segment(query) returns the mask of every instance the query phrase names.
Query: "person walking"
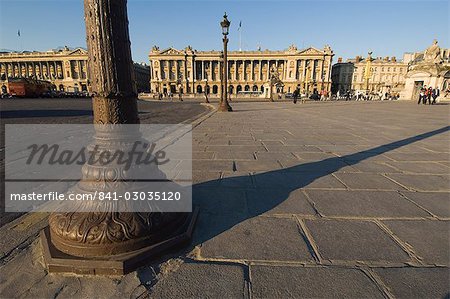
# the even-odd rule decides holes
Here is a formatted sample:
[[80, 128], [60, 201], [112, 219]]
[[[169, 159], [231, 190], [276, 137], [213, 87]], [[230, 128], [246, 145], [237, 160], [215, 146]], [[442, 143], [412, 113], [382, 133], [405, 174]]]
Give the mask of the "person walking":
[[179, 101], [183, 101], [182, 95], [183, 93], [183, 89], [181, 88], [179, 88], [178, 95]]
[[298, 87], [294, 90], [293, 95], [293, 103], [296, 104], [297, 102], [298, 97], [300, 92]]
[[431, 104], [433, 105], [436, 104], [436, 100], [439, 96], [440, 95], [440, 91], [438, 87], [436, 88], [434, 88], [432, 92], [432, 96], [433, 100]]
[[427, 96], [426, 98], [427, 103], [428, 101], [428, 105], [431, 105], [432, 89], [433, 90], [431, 86], [430, 86], [427, 91], [426, 96]]
[[418, 105], [422, 102], [425, 100], [423, 99], [425, 95], [424, 90], [424, 88], [421, 88], [420, 90], [418, 103], [417, 103]]

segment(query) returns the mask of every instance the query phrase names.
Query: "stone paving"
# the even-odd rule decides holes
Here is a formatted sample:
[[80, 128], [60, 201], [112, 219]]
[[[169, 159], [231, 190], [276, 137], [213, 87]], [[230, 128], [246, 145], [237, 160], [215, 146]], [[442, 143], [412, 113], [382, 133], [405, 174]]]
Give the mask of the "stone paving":
[[25, 297], [186, 298], [309, 298], [313, 297], [444, 298], [450, 296], [450, 179], [450, 152], [449, 105], [419, 106], [411, 102], [350, 102], [293, 104], [285, 103], [233, 103], [234, 113], [212, 113], [193, 129], [193, 149], [194, 203], [201, 208], [192, 243], [183, 250], [171, 253], [124, 277], [89, 277], [52, 275], [44, 271], [36, 234], [45, 224], [44, 216], [27, 215], [2, 228], [0, 275], [0, 297]]

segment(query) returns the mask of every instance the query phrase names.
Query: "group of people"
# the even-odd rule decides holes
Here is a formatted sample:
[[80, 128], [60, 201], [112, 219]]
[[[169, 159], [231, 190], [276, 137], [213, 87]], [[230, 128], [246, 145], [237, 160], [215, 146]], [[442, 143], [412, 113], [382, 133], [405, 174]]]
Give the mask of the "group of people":
[[344, 92], [342, 92], [338, 91], [336, 95], [334, 96], [336, 100], [343, 100], [348, 101], [352, 100], [359, 101], [388, 100], [397, 100], [401, 97], [399, 92], [387, 91], [384, 93], [381, 91], [377, 92], [373, 91], [369, 92], [370, 91], [359, 91], [361, 90], [353, 91], [348, 90]]
[[423, 103], [424, 105], [428, 103], [429, 105], [433, 105], [436, 104], [436, 99], [440, 96], [440, 92], [439, 88], [432, 88], [431, 86], [427, 88], [425, 85], [423, 88], [421, 88], [418, 101], [418, 104]]
[[[163, 92], [165, 93], [158, 92], [157, 94], [158, 100], [163, 100], [163, 98], [165, 98], [171, 101], [173, 100], [174, 96], [174, 95], [170, 90], [169, 92], [165, 91]], [[178, 95], [178, 99], [179, 101], [183, 101], [182, 96], [182, 92], [179, 92]]]
[[[316, 90], [314, 90], [312, 94], [309, 97], [309, 99], [314, 100], [326, 101], [330, 99], [330, 95], [328, 91], [324, 90], [320, 91], [320, 93]], [[293, 102], [295, 104], [297, 103], [299, 96], [301, 99], [301, 103], [304, 103], [308, 97], [306, 96], [308, 95], [302, 95], [299, 87], [297, 87], [292, 94]]]

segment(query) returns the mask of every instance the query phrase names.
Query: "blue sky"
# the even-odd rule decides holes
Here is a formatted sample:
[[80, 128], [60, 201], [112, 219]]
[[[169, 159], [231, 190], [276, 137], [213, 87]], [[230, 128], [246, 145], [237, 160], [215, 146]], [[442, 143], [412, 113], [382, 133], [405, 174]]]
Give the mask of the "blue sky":
[[[198, 50], [220, 49], [222, 46], [219, 23], [226, 10], [231, 23], [229, 46], [231, 50], [239, 48], [238, 24], [242, 20], [242, 42], [244, 50], [253, 50], [260, 46], [264, 49], [282, 50], [294, 42], [300, 49], [311, 45], [320, 48], [329, 43], [336, 54], [335, 59], [340, 56], [347, 58], [366, 54], [368, 50], [373, 50], [375, 56], [394, 56], [401, 57], [405, 51], [420, 51], [429, 46], [434, 38], [438, 39], [441, 47], [450, 47], [450, 8], [449, 1], [428, 0], [424, 1], [411, 0], [379, 1], [356, 0], [348, 1], [312, 1], [294, 0], [286, 1], [226, 0], [180, 1], [128, 0], [129, 21], [133, 60], [147, 62], [148, 53], [152, 46], [183, 48], [189, 45]], [[83, 19], [83, 0], [40, 1], [36, 0], [0, 0], [0, 49], [45, 50], [66, 45], [70, 47], [85, 46], [85, 31]], [[19, 29], [21, 33], [21, 38], [16, 34]]]

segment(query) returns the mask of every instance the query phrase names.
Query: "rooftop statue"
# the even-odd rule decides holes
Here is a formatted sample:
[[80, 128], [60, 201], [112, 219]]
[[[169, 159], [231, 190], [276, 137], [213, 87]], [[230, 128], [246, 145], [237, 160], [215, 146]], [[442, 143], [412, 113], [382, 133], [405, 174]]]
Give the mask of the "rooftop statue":
[[293, 44], [289, 46], [288, 49], [289, 52], [294, 52], [298, 51], [298, 48]]
[[430, 47], [425, 50], [424, 57], [425, 62], [440, 63], [442, 62], [442, 59], [440, 53], [440, 48], [438, 45], [438, 41], [435, 39]]

